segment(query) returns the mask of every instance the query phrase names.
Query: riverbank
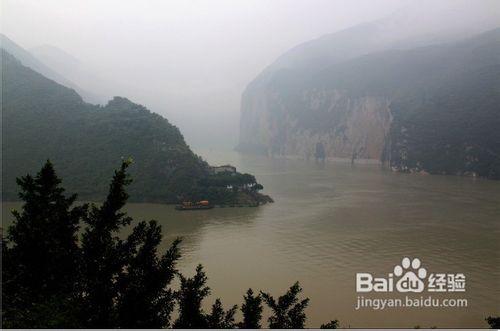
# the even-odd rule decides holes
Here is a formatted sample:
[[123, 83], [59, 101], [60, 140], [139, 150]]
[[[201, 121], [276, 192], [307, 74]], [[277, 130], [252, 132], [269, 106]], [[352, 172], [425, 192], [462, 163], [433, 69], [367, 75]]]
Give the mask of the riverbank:
[[269, 203], [274, 203], [274, 200], [268, 195], [263, 194], [258, 192], [237, 192], [234, 200], [230, 202], [226, 203], [219, 204], [215, 204], [215, 207], [221, 208], [242, 207], [257, 207]]
[[[287, 284], [299, 280], [311, 302], [308, 312], [307, 326], [317, 327], [329, 319], [336, 318], [344, 325], [355, 327], [412, 327], [416, 325], [444, 327], [485, 327], [485, 314], [493, 314], [498, 303], [499, 289], [493, 285], [500, 277], [499, 270], [490, 262], [498, 257], [498, 202], [500, 198], [499, 182], [489, 180], [472, 180], [463, 177], [445, 176], [410, 176], [385, 170], [369, 165], [353, 167], [346, 164], [327, 164], [320, 166], [302, 161], [286, 161], [213, 152], [212, 157], [219, 156], [218, 164], [230, 162], [247, 172], [254, 173], [276, 203], [260, 208], [215, 208], [209, 211], [184, 213], [176, 211], [172, 204], [130, 203], [123, 210], [134, 219], [157, 220], [162, 226], [165, 236], [159, 251], [165, 251], [176, 237], [184, 238], [181, 246], [183, 257], [178, 269], [184, 274], [191, 276], [198, 263], [202, 262], [208, 272], [211, 290], [223, 299], [224, 305], [241, 304], [241, 296], [248, 287], [274, 293], [282, 293]], [[357, 272], [369, 272], [383, 275], [391, 270], [405, 256], [418, 256], [429, 272], [464, 273], [468, 279], [475, 280], [474, 286], [467, 286], [467, 297], [472, 304], [466, 309], [460, 308], [438, 309], [397, 308], [375, 311], [366, 308], [355, 311], [356, 293], [352, 286]], [[4, 203], [3, 230], [14, 220], [9, 210], [21, 208], [22, 203]], [[203, 309], [210, 311], [212, 302], [208, 299]], [[121, 236], [127, 236], [132, 229], [125, 229]], [[491, 259], [481, 258], [488, 253]]]

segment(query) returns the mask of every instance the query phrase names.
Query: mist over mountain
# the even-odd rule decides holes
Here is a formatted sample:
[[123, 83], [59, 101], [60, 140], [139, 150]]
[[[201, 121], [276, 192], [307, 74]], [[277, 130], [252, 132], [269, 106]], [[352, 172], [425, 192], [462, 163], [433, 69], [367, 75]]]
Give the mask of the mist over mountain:
[[82, 64], [80, 60], [76, 58], [72, 55], [61, 49], [51, 45], [44, 44], [33, 48], [29, 49], [29, 52], [35, 56], [39, 60], [51, 68], [57, 68], [58, 71], [63, 72], [67, 75], [71, 72], [78, 69]]
[[[86, 101], [90, 102], [99, 103], [103, 102], [102, 98], [98, 96], [98, 94], [83, 89], [68, 78], [65, 74], [61, 74], [61, 72], [66, 72], [66, 70], [56, 70], [52, 67], [32, 54], [15, 43], [6, 36], [0, 33], [0, 47], [14, 56], [24, 65], [42, 74], [48, 78], [53, 80], [58, 83], [71, 88], [78, 92]], [[63, 59], [60, 56], [59, 59], [55, 59], [52, 63], [56, 62], [61, 63], [65, 62], [69, 68], [72, 65], [66, 61], [58, 61]], [[68, 59], [71, 56], [66, 55]], [[51, 61], [47, 62], [50, 64]]]
[[[463, 32], [469, 21], [455, 21], [451, 12], [445, 20], [446, 30], [433, 29], [442, 24], [423, 24], [421, 29], [411, 29], [410, 35], [402, 22], [410, 19], [408, 15], [395, 14], [387, 19], [360, 25], [299, 45], [280, 57], [249, 84], [242, 97], [239, 150], [274, 155], [299, 156], [307, 159], [316, 155], [318, 146], [328, 158], [367, 159], [389, 164], [395, 170], [413, 172], [417, 171], [434, 173], [476, 175], [499, 179], [500, 148], [498, 132], [500, 53], [499, 29], [473, 35], [499, 23], [487, 20]], [[480, 16], [472, 12], [468, 20], [477, 20]]]
[[29, 49], [30, 53], [47, 66], [57, 72], [63, 74], [66, 79], [74, 83], [85, 91], [92, 91], [90, 96], [89, 92], [85, 92], [84, 98], [87, 102], [105, 105], [115, 94], [115, 90], [116, 82], [106, 80], [101, 76], [97, 70], [69, 53], [55, 46], [45, 44]]
[[130, 190], [134, 200], [142, 200], [175, 201], [183, 189], [188, 189], [189, 183], [193, 184], [206, 170], [206, 164], [190, 151], [178, 129], [160, 116], [124, 98], [116, 97], [103, 107], [85, 103], [76, 92], [59, 84], [24, 66], [10, 54], [2, 50], [3, 100], [3, 121], [9, 125], [4, 126], [3, 138], [3, 199], [16, 199], [17, 189], [15, 178], [35, 171], [45, 159], [50, 159], [66, 179], [65, 185], [70, 190], [76, 192], [84, 199], [93, 199], [102, 197], [108, 187], [105, 178], [111, 174], [121, 158], [130, 157], [135, 158], [135, 164], [131, 170], [135, 178]]
[[231, 329], [454, 328], [463, 329], [500, 328], [500, 56], [500, 0], [90, 0], [1, 0], [0, 56], [1, 162], [2, 326], [8, 328]]
[[[105, 8], [97, 1], [69, 4], [67, 11], [55, 3], [27, 2], [11, 2], [7, 0], [4, 9], [12, 14], [4, 16], [3, 30], [5, 34], [28, 49], [44, 63], [81, 88], [102, 97], [94, 102], [104, 104], [114, 95], [123, 95], [163, 115], [180, 128], [191, 146], [207, 148], [232, 148], [238, 143], [241, 94], [248, 83], [279, 56], [294, 46], [310, 40], [312, 48], [316, 48], [313, 41], [323, 39], [360, 24], [371, 26], [370, 38], [348, 38], [347, 46], [357, 43], [361, 51], [379, 42], [396, 47], [416, 47], [463, 37], [491, 29], [500, 19], [498, 1], [450, 0], [400, 0], [356, 1], [294, 0], [293, 3], [244, 0], [235, 5], [227, 0], [199, 3], [193, 8], [189, 2], [158, 2], [139, 6], [114, 0]], [[39, 46], [50, 45], [79, 60], [78, 71], [64, 70], [46, 54], [36, 53]], [[331, 51], [351, 53], [349, 49], [338, 44]]]
[[[88, 65], [67, 52], [55, 46], [49, 45], [42, 45], [30, 49], [28, 55], [41, 65], [33, 66], [36, 71], [42, 66], [48, 69], [41, 71], [53, 73], [47, 77], [56, 77], [55, 81], [75, 89], [84, 97], [85, 101], [104, 105], [117, 93], [121, 94], [125, 93], [134, 95], [137, 99], [153, 108], [161, 110], [176, 122], [183, 126], [183, 132], [193, 138], [195, 144], [205, 147], [204, 143], [207, 139], [200, 132], [210, 136], [210, 145], [221, 145], [227, 148], [233, 147], [234, 143], [228, 141], [228, 137], [233, 137], [237, 135], [238, 112], [227, 113], [223, 110], [229, 108], [232, 103], [237, 104], [239, 91], [226, 87], [204, 87], [204, 89], [196, 88], [188, 94], [177, 94], [169, 91], [159, 94], [153, 93], [149, 88], [139, 89], [132, 89], [127, 85], [128, 81], [122, 82], [109, 79], [102, 75], [97, 68]], [[232, 125], [221, 125], [220, 119], [223, 118]], [[214, 130], [216, 135], [208, 134], [207, 130]], [[179, 107], [188, 111], [178, 112]], [[57, 73], [65, 73], [63, 77]], [[93, 91], [92, 94], [84, 91]], [[199, 107], [202, 102], [204, 107]]]
[[235, 173], [230, 176], [222, 178], [213, 174], [207, 163], [191, 151], [179, 130], [166, 119], [142, 106], [122, 97], [115, 97], [104, 106], [88, 104], [73, 90], [57, 83], [25, 66], [13, 56], [2, 48], [2, 120], [4, 124], [2, 147], [2, 199], [7, 200], [16, 200], [18, 189], [15, 179], [33, 172], [48, 159], [54, 163], [59, 173], [64, 175], [66, 189], [79, 194], [80, 199], [93, 200], [103, 198], [107, 190], [107, 179], [123, 158], [133, 158], [131, 173], [134, 179], [129, 191], [133, 201], [172, 203], [186, 199], [195, 201], [206, 199], [218, 204], [257, 204], [271, 200], [254, 190], [237, 190], [232, 187], [258, 184], [252, 175]]
[[[13, 20], [6, 20], [6, 33], [21, 37], [29, 50], [16, 50], [22, 62], [45, 76], [74, 89], [88, 102], [104, 104], [115, 95], [125, 95], [138, 103], [163, 115], [180, 128], [191, 146], [224, 149], [234, 147], [239, 139], [241, 150], [259, 149], [268, 152], [274, 149], [268, 141], [273, 139], [279, 127], [260, 130], [254, 127], [265, 125], [268, 104], [265, 95], [281, 76], [302, 76], [304, 81], [315, 79], [335, 65], [367, 55], [390, 50], [409, 50], [427, 46], [456, 42], [491, 29], [498, 25], [500, 10], [497, 1], [482, 1], [480, 5], [472, 0], [444, 1], [405, 1], [394, 3], [384, 1], [337, 6], [324, 1], [308, 2], [297, 2], [296, 6], [276, 11], [277, 4], [245, 3], [239, 7], [211, 6], [205, 5], [193, 12], [189, 6], [177, 4], [164, 13], [168, 16], [154, 15], [145, 7], [121, 6], [106, 14], [109, 19], [105, 21], [95, 18], [101, 15], [99, 6], [88, 5], [82, 10], [71, 11], [60, 17], [52, 7], [37, 5], [9, 8], [25, 26], [42, 31], [44, 38], [34, 37]], [[22, 10], [43, 12], [43, 23], [27, 20]], [[370, 148], [376, 156], [374, 160], [380, 160], [382, 134]], [[350, 155], [367, 156], [345, 147], [342, 153], [331, 157]], [[57, 19], [63, 20], [71, 38], [60, 32]], [[133, 23], [125, 29], [113, 29], [126, 19]], [[264, 69], [247, 87], [241, 99], [241, 93], [247, 83]], [[235, 31], [226, 31], [227, 24], [233, 24]], [[312, 144], [300, 139], [292, 144]], [[289, 51], [282, 52], [296, 43]], [[237, 112], [241, 103], [242, 113]]]
[[[463, 39], [499, 26], [500, 10], [493, 2], [483, 1], [484, 6], [475, 6], [473, 1], [465, 0], [453, 1], [452, 7], [445, 1], [432, 2], [423, 1], [410, 5], [384, 18], [374, 21], [364, 23], [299, 44], [280, 56], [255, 79], [254, 83], [277, 70], [284, 69], [302, 70], [309, 72], [323, 69], [333, 64], [358, 56], [389, 49], [409, 49], [418, 47]], [[431, 6], [432, 11], [428, 11]]]

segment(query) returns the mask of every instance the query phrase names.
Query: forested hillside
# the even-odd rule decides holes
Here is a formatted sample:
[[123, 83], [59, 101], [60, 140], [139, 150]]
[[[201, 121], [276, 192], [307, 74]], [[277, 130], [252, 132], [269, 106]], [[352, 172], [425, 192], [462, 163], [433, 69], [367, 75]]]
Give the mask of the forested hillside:
[[102, 104], [104, 101], [102, 97], [96, 94], [83, 89], [58, 71], [48, 65], [37, 57], [34, 56], [33, 53], [26, 50], [4, 35], [0, 33], [0, 44], [2, 49], [3, 49], [13, 56], [25, 66], [60, 84], [75, 90], [85, 101], [93, 103], [98, 103]]
[[108, 188], [106, 181], [123, 158], [133, 158], [133, 163], [130, 170], [135, 180], [130, 187], [131, 200], [136, 201], [175, 202], [185, 199], [196, 199], [209, 198], [219, 203], [231, 202], [233, 192], [224, 187], [213, 187], [207, 184], [210, 177], [208, 164], [192, 152], [178, 129], [161, 116], [151, 112], [147, 109], [124, 98], [116, 97], [104, 106], [92, 105], [84, 102], [75, 91], [59, 84], [24, 66], [9, 53], [2, 51], [3, 101], [3, 199], [17, 199], [16, 178], [34, 171], [49, 158], [65, 179], [65, 186], [70, 190], [78, 193], [80, 199], [101, 199]]

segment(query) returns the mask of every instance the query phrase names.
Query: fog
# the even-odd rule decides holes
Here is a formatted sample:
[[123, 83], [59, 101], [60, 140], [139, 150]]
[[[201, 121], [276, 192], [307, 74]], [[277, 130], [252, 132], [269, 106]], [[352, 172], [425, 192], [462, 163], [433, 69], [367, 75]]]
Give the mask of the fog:
[[240, 100], [241, 94], [249, 82], [280, 55], [300, 43], [361, 23], [388, 17], [397, 17], [395, 30], [400, 28], [408, 32], [425, 29], [445, 29], [451, 25], [459, 25], [465, 34], [469, 28], [478, 29], [487, 28], [500, 21], [500, 9], [497, 1], [444, 1], [374, 0], [303, 0], [273, 1], [257, 0], [233, 1], [229, 0], [205, 1], [38, 1], [3, 0], [2, 5], [2, 32], [18, 44], [33, 53], [81, 88], [99, 96], [101, 103], [115, 95], [124, 96], [164, 116], [180, 128], [188, 143], [195, 147], [217, 147], [232, 148], [237, 144]]

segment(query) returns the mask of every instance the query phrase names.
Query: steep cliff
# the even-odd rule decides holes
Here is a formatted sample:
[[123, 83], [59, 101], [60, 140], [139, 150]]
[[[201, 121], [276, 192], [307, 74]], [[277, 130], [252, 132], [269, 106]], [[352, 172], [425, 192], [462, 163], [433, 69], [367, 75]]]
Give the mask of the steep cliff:
[[[321, 144], [327, 157], [379, 159], [390, 127], [391, 117], [389, 106], [390, 102], [389, 98], [382, 96], [372, 96], [352, 97], [345, 91], [340, 89], [324, 90], [311, 89], [303, 91], [298, 98], [290, 105], [278, 92], [258, 97], [260, 105], [254, 105], [255, 99], [248, 102], [243, 102], [240, 149], [244, 150], [272, 155], [292, 155], [308, 159], [315, 156], [316, 144]], [[290, 111], [292, 107], [297, 107], [296, 111]]]
[[494, 178], [498, 177], [500, 158], [500, 108], [500, 28], [460, 41], [410, 49], [381, 51], [342, 60], [337, 59], [324, 68], [309, 71], [300, 66], [267, 70], [248, 86], [242, 97], [241, 130], [239, 150], [276, 155], [292, 155], [307, 158], [317, 153], [316, 146], [322, 146], [327, 157], [372, 159], [381, 162], [388, 161], [394, 169], [404, 171], [424, 171], [435, 173], [479, 175]]

